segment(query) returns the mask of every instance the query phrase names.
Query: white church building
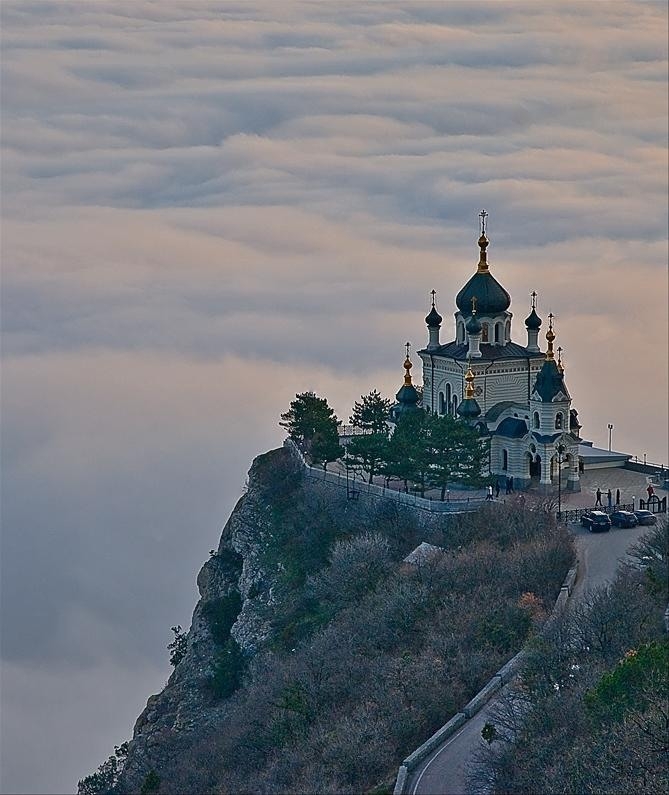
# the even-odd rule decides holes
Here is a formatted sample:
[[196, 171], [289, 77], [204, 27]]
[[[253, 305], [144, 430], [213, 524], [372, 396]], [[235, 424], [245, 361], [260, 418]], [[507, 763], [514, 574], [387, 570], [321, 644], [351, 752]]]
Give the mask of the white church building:
[[531, 312], [525, 321], [523, 344], [513, 341], [509, 294], [490, 272], [487, 256], [489, 241], [485, 236], [485, 210], [481, 215], [480, 258], [475, 272], [456, 296], [455, 340], [441, 342], [442, 319], [437, 310], [433, 290], [431, 310], [425, 319], [429, 338], [427, 346], [418, 352], [423, 364], [422, 407], [434, 413], [458, 415], [491, 438], [490, 471], [499, 478], [501, 488], [512, 479], [513, 487], [523, 489], [535, 481], [543, 491], [550, 489], [557, 478], [559, 465], [562, 488], [579, 491], [579, 459], [580, 427], [565, 380], [560, 347], [554, 352], [553, 316], [549, 314], [546, 351], [540, 349], [539, 336], [542, 321], [536, 312], [536, 293], [532, 294]]

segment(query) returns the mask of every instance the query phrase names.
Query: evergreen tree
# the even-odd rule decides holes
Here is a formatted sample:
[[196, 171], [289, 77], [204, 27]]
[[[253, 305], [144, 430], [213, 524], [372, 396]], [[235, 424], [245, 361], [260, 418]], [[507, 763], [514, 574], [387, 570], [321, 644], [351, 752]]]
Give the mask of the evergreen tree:
[[291, 402], [289, 411], [282, 414], [280, 425], [287, 429], [289, 437], [295, 442], [302, 443], [309, 449], [317, 433], [331, 441], [333, 429], [336, 433], [339, 422], [333, 410], [328, 404], [327, 399], [318, 397], [312, 390], [306, 392], [297, 394], [295, 399]]
[[310, 452], [312, 463], [317, 464], [323, 464], [324, 469], [327, 469], [327, 464], [340, 458], [344, 450], [339, 443], [339, 437], [336, 419], [332, 419], [323, 423], [322, 427], [317, 430], [312, 438]]
[[373, 432], [352, 437], [347, 447], [348, 460], [351, 466], [368, 474], [368, 483], [373, 482], [373, 477], [381, 471], [383, 464], [387, 461], [389, 444], [388, 430]]
[[355, 427], [368, 431], [385, 434], [387, 437], [387, 421], [392, 403], [390, 400], [382, 397], [377, 390], [373, 390], [367, 395], [361, 396], [361, 400], [354, 403], [353, 411], [349, 421]]
[[387, 460], [383, 463], [382, 472], [389, 478], [398, 478], [404, 482], [405, 491], [408, 491], [408, 483], [413, 481], [419, 488], [422, 495], [424, 493], [430, 464], [428, 441], [429, 415], [420, 409], [402, 414], [399, 419], [387, 447]]
[[463, 485], [478, 486], [484, 482], [483, 472], [487, 461], [487, 440], [482, 440], [478, 432], [462, 421], [447, 415], [442, 416], [432, 414], [429, 420], [428, 453], [430, 461], [428, 481], [431, 487], [441, 488], [441, 500], [445, 499], [445, 493], [449, 483], [458, 483]]

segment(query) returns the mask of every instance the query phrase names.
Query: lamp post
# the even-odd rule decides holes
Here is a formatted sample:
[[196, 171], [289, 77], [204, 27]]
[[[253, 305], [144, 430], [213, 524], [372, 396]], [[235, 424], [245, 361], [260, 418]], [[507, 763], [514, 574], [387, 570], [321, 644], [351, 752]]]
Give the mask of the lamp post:
[[563, 461], [562, 456], [566, 448], [561, 444], [557, 447], [558, 459], [558, 512], [559, 522], [561, 519], [561, 466]]
[[609, 434], [608, 449], [610, 453], [612, 449], [612, 432], [614, 428], [613, 424], [610, 423], [607, 425]]

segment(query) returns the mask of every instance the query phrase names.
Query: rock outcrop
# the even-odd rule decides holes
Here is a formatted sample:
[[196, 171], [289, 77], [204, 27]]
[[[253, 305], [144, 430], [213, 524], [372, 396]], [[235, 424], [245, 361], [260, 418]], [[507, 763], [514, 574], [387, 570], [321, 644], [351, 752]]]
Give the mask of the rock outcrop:
[[183, 734], [215, 723], [222, 706], [212, 693], [210, 685], [223, 644], [233, 638], [245, 659], [252, 657], [270, 638], [271, 628], [267, 617], [271, 603], [274, 572], [270, 571], [265, 550], [271, 533], [272, 500], [277, 496], [268, 491], [268, 473], [276, 481], [277, 469], [292, 486], [300, 482], [301, 469], [285, 449], [277, 449], [255, 458], [249, 472], [247, 489], [236, 505], [222, 532], [218, 548], [204, 564], [197, 578], [200, 599], [195, 608], [183, 658], [179, 661], [162, 692], [149, 698], [146, 707], [136, 722], [124, 769], [114, 791], [120, 792], [138, 792], [149, 773], [162, 767]]

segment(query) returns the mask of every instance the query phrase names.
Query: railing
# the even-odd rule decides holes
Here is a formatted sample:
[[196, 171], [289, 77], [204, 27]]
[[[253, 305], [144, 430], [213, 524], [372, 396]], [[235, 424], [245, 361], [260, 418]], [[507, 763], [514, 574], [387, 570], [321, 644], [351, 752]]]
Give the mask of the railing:
[[610, 515], [613, 511], [623, 510], [632, 512], [635, 510], [649, 510], [656, 514], [660, 514], [667, 513], [667, 497], [659, 498], [655, 495], [648, 500], [640, 499], [638, 503], [621, 504], [610, 507], [606, 506], [599, 506], [564, 510], [556, 514], [558, 522], [578, 522], [583, 515], [593, 510], [598, 510]]
[[303, 454], [291, 439], [286, 439], [283, 445], [296, 456], [305, 469], [306, 476], [312, 480], [323, 482], [345, 489], [349, 498], [355, 500], [362, 493], [377, 497], [393, 500], [400, 504], [407, 505], [436, 513], [461, 513], [478, 510], [484, 502], [491, 502], [484, 497], [476, 497], [460, 499], [436, 500], [419, 496], [414, 493], [400, 491], [389, 487], [369, 483], [338, 472], [334, 472], [318, 469], [308, 464]]

